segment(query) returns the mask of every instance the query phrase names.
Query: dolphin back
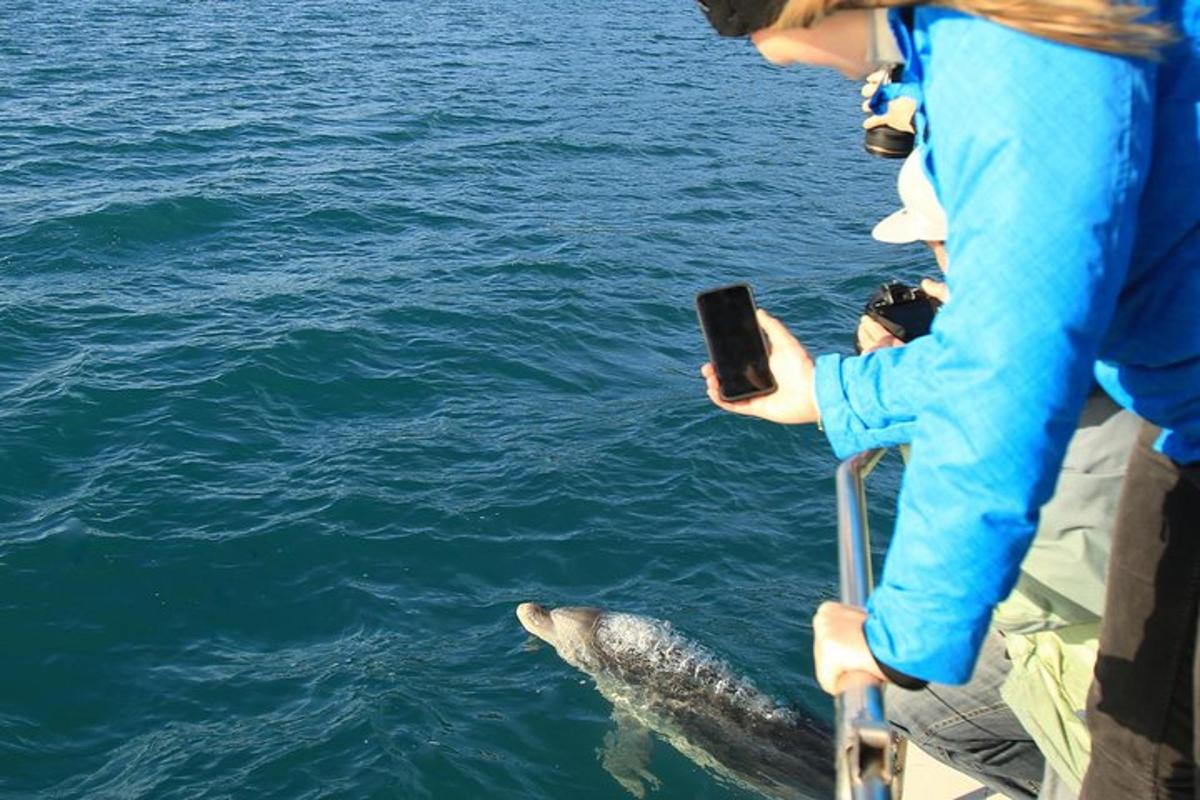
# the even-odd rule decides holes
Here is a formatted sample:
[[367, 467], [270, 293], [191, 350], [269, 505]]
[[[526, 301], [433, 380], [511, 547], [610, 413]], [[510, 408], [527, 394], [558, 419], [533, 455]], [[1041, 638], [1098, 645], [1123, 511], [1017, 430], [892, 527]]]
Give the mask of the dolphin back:
[[601, 692], [643, 721], [693, 760], [770, 797], [795, 799], [831, 796], [834, 783], [832, 734], [810, 715], [782, 705], [758, 690], [751, 681], [736, 674], [717, 655], [677, 633], [668, 622], [628, 614], [606, 613], [596, 627], [592, 673]]

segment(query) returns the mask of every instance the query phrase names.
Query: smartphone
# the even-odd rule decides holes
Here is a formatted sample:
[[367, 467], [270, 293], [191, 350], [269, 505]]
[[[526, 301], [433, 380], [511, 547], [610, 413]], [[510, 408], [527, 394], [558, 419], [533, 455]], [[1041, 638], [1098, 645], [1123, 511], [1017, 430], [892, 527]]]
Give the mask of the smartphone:
[[700, 292], [696, 298], [696, 307], [710, 357], [718, 378], [720, 396], [727, 401], [741, 400], [776, 392], [777, 386], [769, 367], [767, 344], [756, 317], [756, 308], [750, 288], [743, 283]]

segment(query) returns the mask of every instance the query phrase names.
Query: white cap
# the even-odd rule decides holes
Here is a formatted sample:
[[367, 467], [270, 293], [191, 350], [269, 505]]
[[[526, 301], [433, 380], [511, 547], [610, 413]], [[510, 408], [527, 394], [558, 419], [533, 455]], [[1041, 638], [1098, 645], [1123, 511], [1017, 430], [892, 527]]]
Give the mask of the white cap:
[[946, 216], [922, 164], [923, 156], [920, 150], [914, 149], [904, 162], [898, 177], [898, 191], [903, 207], [878, 223], [871, 233], [876, 240], [887, 243], [899, 244], [920, 241], [946, 241], [948, 226]]

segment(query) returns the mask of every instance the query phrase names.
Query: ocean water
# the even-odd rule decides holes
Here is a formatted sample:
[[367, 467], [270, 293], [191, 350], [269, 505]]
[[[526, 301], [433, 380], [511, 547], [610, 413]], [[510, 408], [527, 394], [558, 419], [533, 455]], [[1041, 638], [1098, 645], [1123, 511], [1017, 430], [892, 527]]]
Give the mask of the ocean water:
[[[857, 308], [880, 280], [918, 277], [933, 267], [919, 250], [873, 243], [869, 227], [893, 208], [896, 165], [862, 153], [857, 85], [832, 73], [767, 66], [746, 42], [718, 40], [691, 3], [319, 2], [4, 2], [0, 42], [0, 798], [623, 798], [595, 752], [610, 727], [608, 706], [583, 676], [528, 640], [512, 614], [518, 601], [596, 605], [667, 619], [775, 696], [832, 715], [812, 678], [810, 614], [835, 588], [833, 457], [819, 432], [733, 417], [709, 405], [697, 369], [705, 356], [691, 301], [701, 288], [742, 280], [815, 351], [848, 351]], [[743, 797], [663, 744], [651, 760], [661, 798]]]

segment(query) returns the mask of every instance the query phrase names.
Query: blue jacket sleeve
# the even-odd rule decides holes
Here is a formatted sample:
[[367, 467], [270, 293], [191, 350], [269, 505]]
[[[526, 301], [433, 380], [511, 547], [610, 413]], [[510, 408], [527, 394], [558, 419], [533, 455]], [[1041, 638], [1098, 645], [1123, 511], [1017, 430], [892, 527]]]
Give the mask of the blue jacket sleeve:
[[896, 527], [878, 588], [869, 602], [866, 635], [874, 656], [896, 670], [931, 681], [960, 684], [969, 678], [994, 605], [1008, 594], [1035, 530], [1038, 508], [1048, 498], [1086, 393], [1098, 344], [1109, 322], [1128, 267], [1152, 132], [1153, 65], [1051, 43], [953, 12], [925, 7], [917, 9], [915, 39], [924, 67], [925, 118], [933, 178], [949, 217], [950, 302], [937, 316], [922, 363], [924, 390], [913, 411], [911, 459], [902, 483]]
[[840, 459], [871, 448], [893, 446], [911, 441], [915, 411], [924, 395], [924, 363], [933, 349], [933, 341], [928, 337], [922, 337], [905, 346], [880, 350], [858, 357], [846, 357], [832, 354], [820, 356], [816, 362], [815, 382], [817, 402], [825, 434]]

